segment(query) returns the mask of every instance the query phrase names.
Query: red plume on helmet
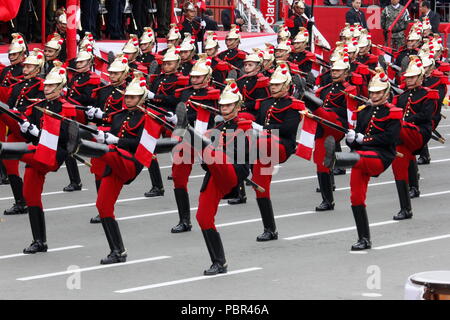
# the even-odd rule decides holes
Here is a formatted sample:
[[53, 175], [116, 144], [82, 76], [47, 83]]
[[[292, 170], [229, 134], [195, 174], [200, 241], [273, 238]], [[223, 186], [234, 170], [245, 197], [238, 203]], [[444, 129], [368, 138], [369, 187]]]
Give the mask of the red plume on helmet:
[[146, 85], [146, 81], [145, 77], [140, 77], [139, 84], [141, 87], [147, 86]]

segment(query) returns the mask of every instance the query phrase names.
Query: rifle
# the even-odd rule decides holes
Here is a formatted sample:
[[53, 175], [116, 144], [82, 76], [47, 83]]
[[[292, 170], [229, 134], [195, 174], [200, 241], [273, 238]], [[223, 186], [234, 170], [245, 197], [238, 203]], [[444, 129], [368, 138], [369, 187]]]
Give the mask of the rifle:
[[97, 135], [99, 131], [98, 130], [91, 127], [78, 122], [77, 121], [63, 116], [59, 114], [41, 107], [37, 106], [32, 106], [43, 113], [48, 115], [54, 118], [64, 121], [64, 120], [78, 124], [79, 127], [93, 134]]
[[20, 116], [15, 113], [14, 113], [9, 110], [9, 106], [2, 102], [0, 102], [0, 112], [4, 113], [9, 117], [15, 120], [20, 124], [24, 122], [25, 120], [20, 117]]
[[148, 110], [147, 110], [141, 106], [137, 106], [137, 108], [145, 114], [149, 116], [170, 130], [174, 131], [175, 129], [175, 127], [153, 113]]
[[202, 108], [211, 112], [218, 114], [220, 114], [220, 110], [216, 109], [213, 107], [203, 104], [190, 100], [187, 100], [194, 105]]

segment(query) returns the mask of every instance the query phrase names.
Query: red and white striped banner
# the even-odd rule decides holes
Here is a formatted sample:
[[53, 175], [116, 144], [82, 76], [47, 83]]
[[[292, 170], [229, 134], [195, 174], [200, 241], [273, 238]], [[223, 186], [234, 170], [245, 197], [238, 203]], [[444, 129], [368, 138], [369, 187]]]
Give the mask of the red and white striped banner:
[[315, 135], [317, 127], [317, 122], [307, 117], [305, 117], [302, 129], [300, 135], [299, 142], [296, 151], [296, 155], [307, 160], [311, 160], [312, 155], [315, 144]]
[[145, 115], [145, 122], [143, 131], [141, 137], [140, 142], [135, 154], [135, 158], [143, 165], [146, 167], [150, 167], [152, 160], [157, 141], [161, 134], [162, 128], [161, 124], [155, 121], [154, 119], [147, 115]]
[[57, 157], [56, 159], [61, 123], [61, 121], [44, 114], [43, 124], [40, 137], [39, 143], [37, 147], [34, 159], [40, 162], [49, 166], [55, 166], [57, 163]]

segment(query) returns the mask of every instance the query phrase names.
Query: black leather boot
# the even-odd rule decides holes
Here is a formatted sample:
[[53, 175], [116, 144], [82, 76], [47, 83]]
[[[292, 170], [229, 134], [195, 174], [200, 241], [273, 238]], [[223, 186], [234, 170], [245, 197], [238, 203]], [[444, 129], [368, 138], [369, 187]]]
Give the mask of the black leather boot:
[[243, 181], [239, 183], [238, 192], [238, 197], [233, 199], [229, 199], [228, 202], [228, 204], [233, 205], [239, 204], [246, 203], [247, 198], [246, 196], [246, 192], [244, 183]]
[[204, 275], [215, 275], [221, 273], [227, 273], [227, 265], [224, 252], [223, 246], [220, 235], [216, 230], [212, 229], [208, 229], [206, 230], [202, 230], [203, 235], [211, 258], [212, 264], [210, 268], [204, 271]]
[[6, 215], [10, 215], [25, 214], [29, 212], [24, 199], [23, 196], [22, 188], [23, 190], [23, 182], [21, 178], [19, 176], [15, 175], [8, 175], [12, 191], [14, 196], [15, 202], [11, 208], [4, 211], [5, 216]]
[[431, 158], [429, 152], [428, 145], [425, 145], [421, 152], [420, 151], [420, 155], [417, 161], [417, 164], [420, 165], [425, 165], [430, 164]]
[[370, 231], [367, 213], [365, 205], [361, 205], [357, 206], [351, 206], [357, 229], [358, 237], [358, 241], [352, 245], [351, 250], [354, 251], [369, 249], [371, 248]]
[[74, 158], [69, 156], [67, 158], [65, 162], [67, 170], [69, 176], [70, 184], [62, 189], [66, 192], [80, 191], [82, 188], [82, 186], [79, 172], [77, 162]]
[[408, 185], [406, 181], [402, 180], [396, 180], [396, 185], [399, 197], [401, 210], [392, 218], [395, 220], [401, 220], [408, 219], [412, 218], [413, 215], [411, 207], [411, 203], [409, 195]]
[[415, 198], [420, 196], [419, 183], [419, 178], [417, 162], [415, 160], [411, 160], [409, 164], [408, 170], [409, 182], [409, 191], [410, 199]]
[[[332, 190], [335, 191], [336, 187], [334, 175], [334, 169], [331, 173], [331, 174]], [[320, 193], [321, 191], [320, 187], [317, 187], [316, 190], [317, 193]]]
[[192, 227], [190, 220], [190, 204], [188, 192], [184, 189], [180, 188], [175, 188], [174, 191], [176, 201], [180, 220], [178, 224], [170, 230], [173, 233], [179, 233], [183, 232], [190, 231]]
[[159, 165], [157, 159], [155, 159], [157, 158], [153, 159], [149, 169], [149, 173], [152, 185], [152, 189], [149, 191], [144, 193], [144, 197], [149, 197], [164, 196], [164, 189], [161, 174]]
[[[96, 224], [101, 223], [101, 220], [99, 215], [96, 216], [90, 219], [90, 223], [92, 224]], [[99, 180], [95, 180], [96, 189], [97, 193], [98, 193], [101, 183], [101, 179]]]
[[[334, 168], [333, 171], [333, 175], [344, 175], [346, 174], [346, 170], [341, 168]], [[336, 142], [335, 143], [335, 151], [338, 152], [342, 152], [342, 149], [339, 141], [338, 141]], [[334, 192], [334, 189], [333, 190]]]
[[45, 218], [43, 210], [39, 207], [33, 206], [28, 208], [30, 224], [32, 232], [33, 237], [33, 241], [30, 246], [24, 249], [23, 252], [25, 254], [33, 254], [39, 252], [46, 252], [48, 248], [46, 242], [46, 233]]
[[119, 227], [117, 221], [113, 218], [109, 217], [107, 218], [102, 218], [101, 222], [104, 229], [107, 240], [111, 250], [110, 254], [105, 258], [100, 261], [101, 264], [110, 264], [117, 263], [126, 262], [127, 254], [126, 250], [124, 247]]
[[2, 161], [0, 161], [0, 185], [5, 185], [10, 184], [9, 177], [8, 179], [7, 171]]
[[314, 209], [317, 211], [323, 211], [334, 210], [334, 201], [332, 188], [331, 181], [331, 174], [323, 172], [319, 172], [317, 173], [318, 177], [319, 185], [322, 197], [323, 200], [321, 204]]
[[274, 216], [271, 199], [267, 198], [256, 198], [257, 202], [261, 215], [263, 223], [264, 229], [263, 233], [257, 237], [256, 241], [260, 242], [274, 240], [278, 239], [278, 233], [276, 230], [276, 226]]

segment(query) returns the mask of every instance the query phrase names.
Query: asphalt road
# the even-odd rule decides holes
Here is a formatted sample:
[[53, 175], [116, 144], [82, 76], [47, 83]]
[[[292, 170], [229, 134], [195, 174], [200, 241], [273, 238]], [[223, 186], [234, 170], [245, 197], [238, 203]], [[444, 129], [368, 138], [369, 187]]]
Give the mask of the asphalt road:
[[[315, 192], [317, 181], [313, 164], [294, 156], [281, 166], [273, 178], [272, 197], [279, 234], [279, 240], [257, 244], [256, 237], [263, 230], [253, 191], [247, 187], [248, 203], [230, 207], [224, 200], [215, 219], [221, 234], [229, 266], [228, 274], [217, 277], [203, 277], [203, 270], [210, 265], [208, 253], [195, 217], [195, 212], [203, 171], [197, 164], [194, 168], [189, 186], [193, 221], [193, 231], [181, 234], [171, 234], [170, 229], [178, 220], [171, 181], [165, 179], [170, 173], [170, 160], [167, 154], [159, 157], [166, 190], [165, 197], [145, 198], [142, 194], [151, 187], [148, 171], [143, 171], [135, 182], [123, 189], [116, 211], [128, 255], [128, 263], [102, 266], [98, 263], [109, 251], [102, 227], [90, 224], [88, 219], [97, 214], [95, 206], [96, 195], [93, 177], [86, 166], [80, 166], [84, 191], [70, 193], [59, 192], [68, 182], [66, 168], [48, 175], [43, 198], [46, 215], [49, 253], [24, 256], [20, 253], [32, 240], [28, 216], [1, 216], [0, 229], [0, 299], [9, 299], [403, 299], [405, 280], [412, 274], [424, 271], [450, 269], [450, 169], [450, 147], [431, 141], [430, 146], [433, 164], [420, 167], [422, 197], [412, 200], [414, 217], [409, 221], [393, 222], [392, 217], [400, 209], [391, 168], [370, 182], [367, 203], [372, 236], [373, 249], [359, 254], [350, 253], [350, 246], [357, 240], [349, 199], [349, 174], [336, 177], [335, 210], [321, 213], [312, 211], [320, 201], [320, 194]], [[12, 203], [10, 186], [0, 186], [0, 210], [7, 209]], [[450, 139], [450, 120], [442, 120], [440, 132]]]

